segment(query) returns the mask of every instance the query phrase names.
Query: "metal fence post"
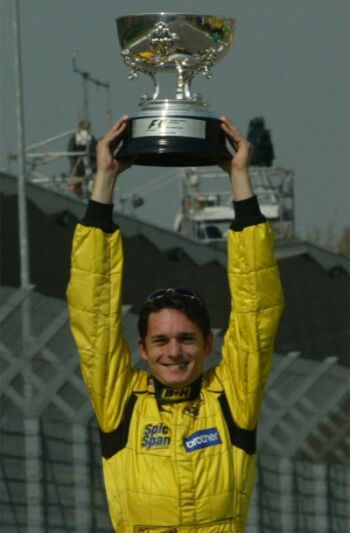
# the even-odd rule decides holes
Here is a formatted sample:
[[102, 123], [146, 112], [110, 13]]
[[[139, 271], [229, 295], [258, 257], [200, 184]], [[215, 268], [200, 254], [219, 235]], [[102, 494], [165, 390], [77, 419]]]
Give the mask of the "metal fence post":
[[292, 460], [288, 457], [283, 457], [278, 459], [280, 494], [280, 508], [281, 514], [280, 527], [280, 531], [284, 533], [295, 533], [295, 504], [294, 497], [293, 466]]
[[327, 464], [313, 464], [312, 467], [314, 483], [314, 512], [313, 529], [319, 533], [329, 533], [330, 529], [328, 510], [327, 469]]
[[257, 468], [255, 486], [250, 505], [248, 517], [246, 527], [248, 533], [260, 533], [260, 511], [259, 507], [260, 503], [259, 493], [260, 489], [259, 476], [259, 468]]
[[89, 460], [88, 437], [87, 428], [81, 424], [75, 423], [72, 428], [73, 444], [74, 491], [75, 505], [75, 521], [76, 527], [75, 531], [78, 533], [86, 533], [90, 530], [91, 522], [90, 480], [89, 473]]
[[39, 533], [43, 532], [43, 517], [42, 494], [42, 460], [40, 430], [40, 423], [38, 419], [29, 417], [24, 420], [25, 439], [26, 469], [26, 490], [27, 512], [27, 533]]

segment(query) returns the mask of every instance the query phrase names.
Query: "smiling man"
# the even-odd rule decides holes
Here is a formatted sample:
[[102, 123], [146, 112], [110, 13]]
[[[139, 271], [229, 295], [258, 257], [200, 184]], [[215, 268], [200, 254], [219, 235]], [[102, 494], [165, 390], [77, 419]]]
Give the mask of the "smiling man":
[[210, 328], [209, 316], [203, 303], [197, 294], [190, 290], [181, 288], [175, 289], [170, 288], [157, 290], [148, 297], [141, 310], [139, 320], [140, 342], [140, 356], [148, 362], [151, 375], [162, 383], [175, 388], [186, 387], [197, 380], [203, 374], [204, 358], [212, 352], [212, 342], [213, 338]]
[[204, 373], [204, 359], [211, 353], [213, 341], [208, 312], [200, 296], [188, 288], [159, 288], [147, 297], [141, 309], [138, 323], [140, 354], [148, 363], [148, 373], [132, 368], [130, 351], [123, 333], [121, 314], [121, 289], [123, 269], [122, 236], [112, 219], [112, 200], [117, 176], [131, 165], [112, 158], [112, 151], [122, 138], [127, 124], [123, 116], [97, 145], [97, 173], [92, 194], [85, 217], [76, 230], [73, 243], [71, 277], [68, 292], [72, 330], [80, 353], [82, 373], [92, 401], [100, 431], [104, 479], [112, 524], [117, 533], [243, 533], [254, 483], [257, 421], [272, 359], [273, 345], [284, 300], [273, 250], [272, 231], [261, 213], [251, 186], [248, 169], [251, 146], [230, 121], [223, 116], [222, 127], [235, 152], [232, 160], [219, 165], [229, 174], [235, 201], [235, 218], [228, 233], [228, 274], [232, 308], [222, 350], [222, 361], [215, 367]]

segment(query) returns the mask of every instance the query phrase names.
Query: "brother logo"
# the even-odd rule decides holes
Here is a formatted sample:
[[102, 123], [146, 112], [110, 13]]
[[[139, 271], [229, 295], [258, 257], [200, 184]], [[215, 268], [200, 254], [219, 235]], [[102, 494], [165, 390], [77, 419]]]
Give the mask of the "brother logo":
[[216, 427], [198, 431], [187, 437], [184, 441], [185, 448], [189, 452], [195, 451], [199, 449], [217, 445], [222, 443], [219, 433]]

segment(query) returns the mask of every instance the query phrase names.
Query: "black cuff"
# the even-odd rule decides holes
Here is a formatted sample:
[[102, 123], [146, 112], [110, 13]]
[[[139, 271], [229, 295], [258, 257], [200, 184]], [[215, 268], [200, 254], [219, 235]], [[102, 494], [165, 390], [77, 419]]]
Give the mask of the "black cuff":
[[113, 204], [104, 204], [90, 199], [87, 208], [85, 215], [80, 224], [90, 227], [94, 227], [102, 229], [105, 233], [112, 233], [120, 227], [113, 222]]
[[241, 231], [246, 227], [256, 225], [261, 223], [266, 222], [265, 216], [261, 213], [257, 198], [255, 195], [247, 199], [233, 202], [235, 213], [235, 218], [231, 224], [230, 229], [237, 231]]

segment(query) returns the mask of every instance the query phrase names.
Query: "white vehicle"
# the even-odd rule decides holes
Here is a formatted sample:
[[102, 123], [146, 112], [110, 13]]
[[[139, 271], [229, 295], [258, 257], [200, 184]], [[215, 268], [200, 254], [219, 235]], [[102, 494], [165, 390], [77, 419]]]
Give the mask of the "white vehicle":
[[[227, 185], [227, 176], [217, 171], [212, 171], [202, 168], [192, 168], [187, 171], [183, 179], [182, 190], [182, 203], [181, 208], [175, 219], [174, 230], [190, 237], [204, 241], [219, 241], [225, 239], [229, 227], [235, 215], [232, 200], [232, 194]], [[258, 198], [260, 208], [265, 217], [272, 222], [281, 222], [284, 210], [282, 199], [278, 194], [282, 191], [280, 180], [277, 184], [268, 178], [278, 176], [283, 178], [286, 171], [279, 169], [256, 168], [252, 168], [252, 177], [254, 184], [254, 189]], [[214, 185], [219, 188], [223, 182], [226, 190], [220, 191], [206, 190]]]
[[223, 204], [222, 201], [222, 195], [199, 193], [197, 195], [183, 199], [182, 211], [177, 216], [175, 222], [175, 230], [181, 233], [194, 238], [202, 240], [220, 240], [225, 238], [228, 228], [233, 218], [232, 196], [228, 194]]
[[258, 198], [260, 209], [261, 211], [268, 220], [276, 220], [280, 218], [281, 213], [281, 209], [276, 193], [270, 188], [258, 187], [256, 190], [256, 194]]

